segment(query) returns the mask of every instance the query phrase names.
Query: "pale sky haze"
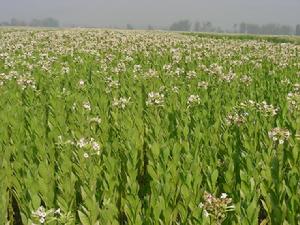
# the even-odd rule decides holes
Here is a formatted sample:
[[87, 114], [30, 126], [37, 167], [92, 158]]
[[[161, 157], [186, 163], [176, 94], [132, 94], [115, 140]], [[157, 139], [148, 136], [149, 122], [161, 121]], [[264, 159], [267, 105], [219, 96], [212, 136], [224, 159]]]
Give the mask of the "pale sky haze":
[[271, 23], [275, 23], [294, 26], [300, 22], [300, 0], [0, 0], [0, 21], [8, 21], [14, 17], [18, 19], [29, 21], [34, 18], [40, 19], [47, 17], [53, 17], [59, 20], [62, 25], [71, 25], [69, 24], [96, 26], [123, 26], [127, 24], [140, 25], [168, 26], [173, 22], [182, 19], [188, 19], [192, 21], [211, 21], [214, 25], [226, 28], [232, 28], [232, 24], [242, 22], [262, 24]]

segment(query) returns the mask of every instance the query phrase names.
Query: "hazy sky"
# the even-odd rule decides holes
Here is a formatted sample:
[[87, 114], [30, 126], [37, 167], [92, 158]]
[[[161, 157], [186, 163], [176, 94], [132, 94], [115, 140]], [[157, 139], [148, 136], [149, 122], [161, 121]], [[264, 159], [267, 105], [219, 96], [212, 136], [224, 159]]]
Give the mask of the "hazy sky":
[[72, 24], [96, 26], [104, 26], [108, 25], [117, 26], [123, 26], [129, 23], [135, 25], [146, 25], [151, 24], [155, 26], [166, 26], [179, 19], [186, 19], [204, 21], [210, 21], [217, 25], [224, 27], [231, 28], [234, 23], [246, 22], [262, 24], [265, 23], [276, 23], [294, 25], [300, 22], [300, 0], [0, 0], [0, 21], [9, 20], [13, 17], [29, 21], [33, 18], [37, 18], [54, 17], [60, 20], [61, 24]]

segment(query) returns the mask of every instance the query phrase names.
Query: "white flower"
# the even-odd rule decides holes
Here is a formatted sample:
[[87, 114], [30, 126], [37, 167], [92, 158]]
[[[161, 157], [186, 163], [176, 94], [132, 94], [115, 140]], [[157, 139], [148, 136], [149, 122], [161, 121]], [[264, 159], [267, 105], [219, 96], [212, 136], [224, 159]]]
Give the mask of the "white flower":
[[240, 81], [246, 85], [247, 86], [249, 86], [251, 84], [252, 80], [253, 79], [249, 76], [245, 75], [241, 77], [240, 80]]
[[148, 94], [148, 98], [146, 102], [146, 105], [150, 105], [163, 106], [164, 100], [164, 94], [162, 94], [158, 92], [151, 92]]
[[42, 225], [45, 221], [47, 214], [45, 211], [45, 208], [42, 206], [41, 206], [34, 212], [32, 212], [33, 215], [39, 218], [40, 223], [42, 223]]
[[56, 215], [61, 215], [61, 209], [59, 208], [53, 213]]
[[207, 210], [203, 210], [203, 213], [205, 217], [209, 217], [209, 212], [208, 214]]
[[278, 127], [274, 128], [270, 131], [268, 133], [269, 136], [274, 142], [278, 141], [280, 143], [278, 144], [283, 144], [285, 140], [288, 140], [291, 135], [290, 131], [284, 128], [281, 128]]
[[89, 158], [89, 154], [88, 153], [84, 153], [83, 157], [84, 155], [84, 158]]
[[45, 213], [45, 210], [43, 206], [40, 206], [35, 213], [34, 211], [33, 214], [38, 216], [40, 217], [44, 217], [47, 216], [43, 213]]
[[99, 151], [100, 150], [100, 146], [97, 142], [93, 141], [95, 142], [92, 142], [92, 147], [95, 151]]
[[82, 148], [86, 146], [87, 144], [86, 140], [84, 139], [86, 138], [82, 138], [77, 142], [77, 146], [80, 148]]
[[134, 65], [133, 73], [134, 72], [135, 73], [140, 72], [142, 68], [141, 65]]
[[89, 102], [88, 101], [83, 103], [83, 108], [89, 111], [91, 110], [91, 106]]
[[84, 80], [80, 80], [79, 82], [79, 86], [82, 87], [85, 85], [85, 81]]
[[73, 103], [72, 108], [72, 110], [76, 110], [77, 104], [75, 103]]
[[90, 120], [91, 123], [95, 122], [94, 123], [100, 124], [102, 120], [100, 119], [102, 118], [96, 117], [92, 118]]
[[191, 79], [196, 77], [197, 75], [198, 74], [194, 71], [189, 71], [188, 73], [187, 71], [187, 75], [188, 79]]
[[226, 199], [227, 198], [227, 194], [226, 193], [222, 193], [220, 198], [222, 199]]
[[41, 212], [40, 215], [42, 217], [46, 217], [47, 213], [46, 215], [46, 212]]
[[42, 225], [45, 221], [45, 218], [43, 217], [42, 216], [39, 220], [41, 224], [42, 222]]
[[207, 89], [209, 84], [207, 83], [209, 82], [201, 81], [203, 82], [198, 82], [198, 88], [200, 88]]
[[65, 67], [62, 68], [62, 73], [67, 74], [70, 72], [70, 68], [65, 66]]
[[199, 95], [190, 95], [188, 99], [188, 107], [192, 107], [191, 106], [200, 104], [200, 99]]
[[112, 105], [115, 107], [122, 108], [120, 109], [125, 109], [125, 108], [129, 103], [131, 98], [130, 97], [128, 98], [122, 97], [118, 99], [114, 98]]
[[179, 93], [179, 88], [177, 86], [173, 86], [175, 87], [172, 87], [172, 91], [175, 93]]

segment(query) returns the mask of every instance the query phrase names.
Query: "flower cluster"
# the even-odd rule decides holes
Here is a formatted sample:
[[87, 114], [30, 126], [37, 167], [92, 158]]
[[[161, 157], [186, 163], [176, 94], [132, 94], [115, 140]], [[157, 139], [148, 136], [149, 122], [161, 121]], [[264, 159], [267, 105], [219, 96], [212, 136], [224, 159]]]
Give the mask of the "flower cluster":
[[79, 80], [78, 84], [80, 88], [83, 88], [85, 85], [85, 81], [83, 80]]
[[293, 85], [293, 91], [296, 92], [300, 92], [300, 83], [297, 83]]
[[67, 66], [64, 66], [62, 69], [62, 73], [65, 74], [69, 74], [70, 70], [71, 69]]
[[204, 81], [198, 82], [198, 86], [197, 84], [198, 88], [207, 89], [209, 85], [209, 83]]
[[200, 104], [201, 101], [199, 95], [190, 95], [187, 102], [188, 106], [188, 108], [195, 106]]
[[232, 82], [236, 77], [236, 74], [230, 71], [228, 74], [223, 74], [220, 76], [220, 80], [228, 83]]
[[143, 77], [146, 79], [154, 78], [158, 78], [159, 76], [157, 71], [153, 69], [149, 69], [148, 72], [144, 73]]
[[188, 79], [192, 79], [197, 77], [197, 73], [194, 71], [191, 71], [187, 72], [187, 77]]
[[210, 65], [208, 69], [205, 65], [201, 65], [202, 68], [203, 66], [202, 70], [203, 68], [203, 71], [213, 76], [221, 76], [223, 73], [223, 66], [216, 64], [218, 63], [214, 63]]
[[133, 72], [136, 73], [143, 71], [142, 70], [142, 66], [140, 65], [134, 65], [134, 67]]
[[46, 210], [43, 206], [40, 206], [36, 211], [32, 212], [32, 214], [33, 218], [37, 219], [39, 223], [44, 224], [45, 224], [45, 223], [47, 219], [47, 217], [49, 217], [49, 221], [54, 216], [59, 216], [63, 215], [61, 213], [61, 211], [59, 207], [58, 209], [54, 211], [54, 209], [51, 209], [47, 211]]
[[289, 110], [293, 112], [296, 111], [300, 111], [300, 93], [288, 93], [287, 97], [287, 101]]
[[[82, 138], [74, 144], [79, 148], [85, 150], [84, 155], [85, 158], [87, 158], [91, 155], [100, 155], [100, 144], [97, 142], [96, 142], [94, 138], [86, 139], [87, 138]], [[91, 150], [93, 151], [88, 151]]]
[[113, 90], [111, 89], [118, 89], [120, 85], [120, 82], [117, 80], [115, 80], [111, 77], [107, 77], [105, 80], [106, 84], [107, 84], [106, 88], [106, 92], [109, 93]]
[[288, 129], [276, 127], [277, 128], [273, 128], [272, 130], [268, 132], [268, 136], [275, 142], [277, 142], [277, 140], [279, 144], [283, 144], [284, 142], [288, 140], [291, 135], [290, 131]]
[[179, 93], [179, 88], [177, 86], [173, 86], [171, 90], [175, 93], [179, 94], [177, 93]]
[[116, 98], [114, 98], [112, 105], [114, 107], [116, 107], [121, 109], [125, 109], [126, 107], [129, 103], [131, 98], [130, 97], [126, 98], [124, 97], [122, 97], [118, 99]]
[[241, 82], [247, 86], [249, 86], [252, 82], [252, 78], [249, 76], [245, 75], [241, 77], [240, 80]]
[[25, 89], [29, 87], [29, 88], [36, 89], [36, 84], [34, 79], [29, 75], [22, 75], [24, 76], [20, 76], [17, 78], [17, 82], [19, 86], [21, 86], [22, 89]]
[[287, 99], [288, 108], [290, 112], [299, 112], [300, 110], [300, 85], [299, 83], [295, 83], [294, 85], [293, 83], [293, 90], [290, 92], [288, 94], [286, 99]]
[[146, 102], [147, 107], [148, 106], [152, 105], [157, 106], [163, 106], [164, 104], [164, 94], [157, 92], [152, 92], [148, 93], [148, 98]]
[[38, 217], [40, 223], [43, 224], [45, 223], [47, 214], [44, 207], [42, 206], [41, 206], [34, 212], [32, 212], [32, 214], [34, 217]]
[[255, 110], [261, 113], [266, 116], [274, 116], [278, 114], [279, 108], [274, 107], [272, 104], [267, 104], [266, 101], [264, 101], [260, 103], [258, 103], [252, 100], [248, 100], [248, 101], [243, 102], [236, 108], [246, 109]]
[[281, 84], [283, 84], [287, 85], [291, 83], [291, 82], [288, 78], [284, 78], [286, 79], [282, 79], [281, 82], [280, 80]]
[[257, 109], [262, 113], [265, 115], [273, 116], [277, 115], [277, 114], [279, 110], [279, 109], [274, 107], [273, 105], [269, 104], [268, 104], [264, 101], [262, 102], [257, 104]]
[[183, 74], [184, 74], [185, 71], [184, 68], [180, 68], [178, 66], [175, 70], [174, 72], [173, 70], [173, 73], [174, 75], [179, 77], [180, 76]]
[[246, 122], [246, 118], [248, 115], [248, 114], [244, 112], [245, 113], [240, 113], [234, 112], [236, 113], [232, 113], [228, 114], [226, 118], [225, 119], [226, 124], [230, 125], [234, 125], [234, 124], [238, 126], [239, 126], [245, 123]]
[[92, 117], [94, 118], [90, 118], [89, 122], [92, 123], [96, 124], [100, 124], [102, 121], [100, 117]]
[[203, 208], [203, 212], [205, 217], [212, 217], [215, 221], [217, 224], [221, 224], [224, 219], [225, 219], [227, 212], [232, 211], [233, 211], [235, 207], [232, 203], [232, 199], [228, 197], [226, 193], [222, 193], [220, 197], [221, 198], [218, 198], [211, 194], [205, 191], [203, 199], [203, 203], [200, 203], [198, 207]]
[[83, 108], [88, 111], [91, 111], [91, 105], [89, 101], [85, 101], [84, 103], [83, 101]]

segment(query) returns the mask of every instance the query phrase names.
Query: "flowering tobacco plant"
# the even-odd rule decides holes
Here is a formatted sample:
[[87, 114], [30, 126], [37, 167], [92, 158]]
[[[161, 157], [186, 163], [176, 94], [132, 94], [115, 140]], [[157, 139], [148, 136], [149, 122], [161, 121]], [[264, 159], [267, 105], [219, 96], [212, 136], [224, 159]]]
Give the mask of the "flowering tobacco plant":
[[[62, 224], [66, 225], [81, 224], [85, 225], [116, 224], [140, 225], [145, 224], [221, 224], [226, 225], [255, 224], [286, 224], [297, 225], [300, 217], [299, 179], [300, 175], [300, 116], [300, 46], [289, 41], [292, 37], [284, 37], [287, 43], [272, 42], [254, 38], [250, 40], [210, 35], [153, 31], [132, 31], [89, 29], [46, 29], [4, 28], [0, 29], [0, 214], [0, 224]], [[203, 190], [227, 192], [217, 196]]]
[[231, 211], [234, 211], [235, 207], [232, 203], [232, 199], [228, 197], [226, 193], [222, 193], [220, 197], [218, 198], [207, 192], [205, 192], [203, 198], [203, 202], [199, 203], [199, 207], [203, 209], [203, 215], [206, 217], [211, 217], [216, 224], [222, 224], [222, 223], [226, 217], [227, 213]]

